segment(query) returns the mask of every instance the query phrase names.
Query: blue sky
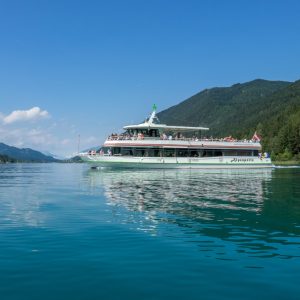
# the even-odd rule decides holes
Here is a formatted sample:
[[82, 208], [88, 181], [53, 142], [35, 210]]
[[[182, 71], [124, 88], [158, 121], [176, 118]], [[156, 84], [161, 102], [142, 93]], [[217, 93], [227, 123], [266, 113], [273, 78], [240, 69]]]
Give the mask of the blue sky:
[[13, 145], [44, 150], [63, 155], [70, 155], [77, 151], [77, 135], [81, 135], [81, 149], [102, 143], [107, 134], [121, 129], [122, 125], [143, 120], [150, 112], [153, 102], [161, 110], [178, 103], [203, 89], [216, 86], [226, 86], [259, 78], [292, 81], [300, 79], [300, 1], [257, 0], [155, 1], [74, 1], [29, 1], [0, 0], [0, 141]]

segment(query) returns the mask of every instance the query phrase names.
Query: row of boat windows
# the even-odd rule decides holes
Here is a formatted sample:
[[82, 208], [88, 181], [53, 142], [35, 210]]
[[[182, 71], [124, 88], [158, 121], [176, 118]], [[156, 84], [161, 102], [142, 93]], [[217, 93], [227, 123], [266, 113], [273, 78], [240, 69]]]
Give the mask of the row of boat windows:
[[106, 148], [106, 147], [102, 149], [105, 154], [114, 155], [128, 156], [145, 157], [205, 157], [228, 156], [258, 156], [258, 150], [215, 150], [193, 149], [189, 149], [159, 148], [146, 148], [118, 147]]
[[129, 131], [128, 129], [126, 133], [130, 136], [136, 136], [140, 134], [141, 134], [145, 137], [159, 137], [160, 135], [159, 130], [157, 129], [149, 129], [151, 130], [145, 129], [130, 129]]

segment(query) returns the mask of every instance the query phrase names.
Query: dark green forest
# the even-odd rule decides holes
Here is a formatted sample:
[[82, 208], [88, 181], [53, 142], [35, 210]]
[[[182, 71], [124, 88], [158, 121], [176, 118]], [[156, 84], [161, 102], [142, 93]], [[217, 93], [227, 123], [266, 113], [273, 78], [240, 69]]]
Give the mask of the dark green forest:
[[0, 153], [0, 163], [17, 162], [16, 161], [16, 160], [12, 158], [10, 158], [10, 157], [6, 155], [1, 155]]
[[271, 153], [273, 160], [296, 160], [300, 161], [300, 80], [295, 82], [271, 81], [258, 79], [253, 81], [241, 84], [236, 84], [230, 87], [220, 87], [204, 90], [191, 97], [186, 100], [159, 113], [158, 116], [161, 122], [170, 125], [202, 126], [209, 127], [210, 131], [206, 135], [217, 137], [224, 137], [230, 135], [238, 139], [251, 139], [255, 131], [262, 137], [262, 142], [263, 150]]

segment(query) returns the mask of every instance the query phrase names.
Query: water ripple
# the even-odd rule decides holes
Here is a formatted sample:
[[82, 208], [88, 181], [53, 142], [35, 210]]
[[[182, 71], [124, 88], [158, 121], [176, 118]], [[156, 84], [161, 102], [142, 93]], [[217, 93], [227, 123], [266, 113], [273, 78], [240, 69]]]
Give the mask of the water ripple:
[[[259, 290], [260, 298], [295, 299], [300, 291], [297, 279], [300, 275], [300, 169], [250, 170], [174, 170], [136, 171], [90, 170], [85, 164], [9, 164], [0, 166], [0, 238], [1, 242], [0, 261], [0, 292], [4, 299], [20, 299], [21, 294], [27, 299], [82, 299], [91, 294], [90, 299], [119, 299], [123, 297], [130, 299], [181, 299], [188, 295], [190, 299], [198, 299], [200, 294], [205, 298], [219, 299], [219, 291], [225, 299], [253, 299]], [[51, 293], [45, 293], [50, 283], [53, 288]]]

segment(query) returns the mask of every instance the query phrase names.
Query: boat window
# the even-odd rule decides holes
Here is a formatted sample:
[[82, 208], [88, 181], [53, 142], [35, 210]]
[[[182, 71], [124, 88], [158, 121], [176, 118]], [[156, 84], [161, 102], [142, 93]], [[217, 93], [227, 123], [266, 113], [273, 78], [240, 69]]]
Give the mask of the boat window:
[[177, 157], [187, 157], [189, 156], [189, 152], [188, 149], [177, 149], [176, 153], [177, 151]]
[[164, 151], [164, 156], [167, 157], [175, 157], [175, 149], [169, 149], [165, 148]]
[[228, 150], [224, 150], [224, 156], [237, 156], [237, 151]]
[[215, 150], [214, 153], [214, 155], [212, 155], [218, 157], [223, 155], [222, 152], [223, 151]]
[[213, 155], [213, 150], [204, 150], [202, 156], [205, 157], [212, 157]]
[[133, 148], [127, 148], [123, 147], [125, 148], [121, 148], [121, 154], [124, 156], [133, 156]]
[[147, 129], [142, 129], [137, 131], [142, 134], [146, 137], [150, 136], [149, 135], [149, 133]]
[[148, 150], [145, 148], [135, 148], [134, 155], [138, 157], [143, 157], [148, 156]]
[[115, 155], [120, 155], [121, 153], [121, 148], [119, 147], [113, 147], [112, 150], [112, 154]]
[[159, 157], [163, 156], [161, 154], [161, 149], [157, 148], [150, 148], [149, 147], [148, 152], [149, 157]]
[[251, 156], [252, 155], [252, 151], [242, 150], [240, 151], [238, 151], [238, 156]]
[[192, 149], [194, 150], [190, 150], [190, 157], [199, 157], [203, 156], [203, 150]]
[[159, 137], [159, 133], [157, 129], [150, 129], [149, 132], [149, 136], [152, 137]]
[[128, 131], [127, 129], [127, 134], [130, 136], [134, 136], [135, 135], [135, 131], [131, 129], [129, 129]]
[[235, 151], [231, 150], [223, 150], [224, 156], [249, 156], [258, 155], [258, 150], [239, 150]]
[[111, 148], [109, 147], [103, 147], [101, 148], [104, 154], [108, 154], [109, 150], [111, 150]]

